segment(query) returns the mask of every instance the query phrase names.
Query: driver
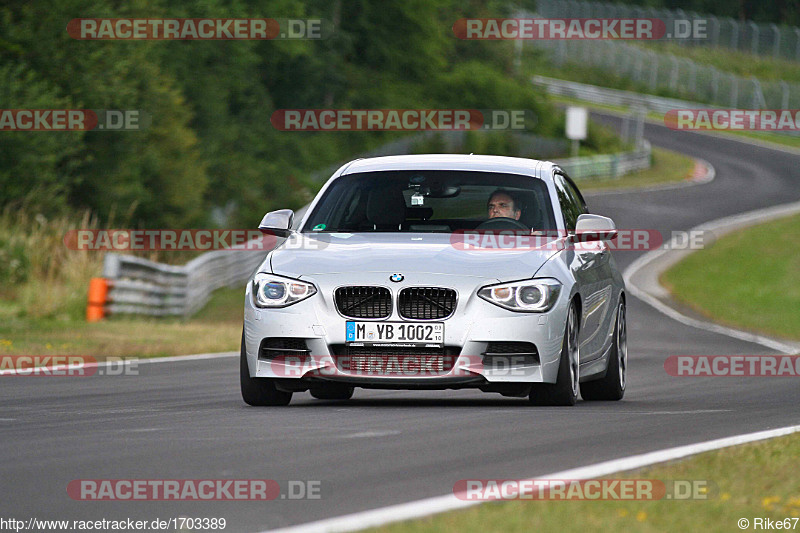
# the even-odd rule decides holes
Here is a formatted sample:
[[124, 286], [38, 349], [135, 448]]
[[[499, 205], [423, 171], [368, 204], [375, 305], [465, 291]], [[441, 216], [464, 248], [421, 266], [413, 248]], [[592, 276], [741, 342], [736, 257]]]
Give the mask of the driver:
[[503, 189], [496, 189], [490, 196], [487, 205], [489, 219], [501, 217], [510, 218], [515, 220], [519, 220], [521, 215], [520, 202], [513, 192]]

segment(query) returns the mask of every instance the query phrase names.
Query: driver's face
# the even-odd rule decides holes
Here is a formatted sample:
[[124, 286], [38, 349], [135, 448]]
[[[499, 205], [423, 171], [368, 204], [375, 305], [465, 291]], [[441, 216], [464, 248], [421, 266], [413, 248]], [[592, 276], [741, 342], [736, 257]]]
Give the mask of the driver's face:
[[502, 193], [496, 194], [491, 197], [488, 204], [488, 218], [504, 217], [519, 220], [521, 213], [521, 211], [515, 208], [512, 198], [505, 194]]

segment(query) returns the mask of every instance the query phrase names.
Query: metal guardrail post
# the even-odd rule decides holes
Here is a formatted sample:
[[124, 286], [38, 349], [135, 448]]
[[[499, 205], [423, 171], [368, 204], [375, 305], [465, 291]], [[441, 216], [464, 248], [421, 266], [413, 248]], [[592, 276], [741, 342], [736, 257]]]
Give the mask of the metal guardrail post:
[[773, 47], [773, 57], [778, 58], [780, 50], [780, 41], [781, 43], [780, 35], [780, 31], [777, 25], [771, 22], [770, 27], [773, 31], [774, 40]]
[[668, 56], [672, 64], [672, 68], [670, 74], [669, 86], [671, 90], [676, 91], [677, 89], [677, 84], [679, 73], [679, 61], [674, 55], [670, 54]]
[[[636, 118], [636, 125], [634, 137], [636, 149], [642, 150], [646, 142], [643, 135], [644, 131], [644, 126], [646, 115], [646, 109], [640, 106], [635, 106], [634, 111]], [[646, 151], [648, 155], [648, 162], [649, 160], [650, 150], [648, 144], [648, 148]]]
[[688, 90], [690, 94], [696, 94], [696, 86], [697, 66], [695, 62], [687, 58], [686, 61], [689, 67], [689, 77]]
[[752, 21], [748, 21], [747, 26], [751, 28], [752, 32], [751, 33], [751, 52], [754, 56], [758, 54], [759, 46], [759, 41], [758, 43], [759, 35], [759, 28], [757, 24]]
[[711, 81], [711, 101], [717, 104], [717, 100], [719, 91], [719, 79], [720, 73], [715, 67], [711, 67], [712, 76]]
[[800, 28], [795, 28], [794, 31], [796, 38], [795, 56], [795, 60], [800, 61]]
[[720, 24], [718, 18], [712, 15], [705, 17], [710, 21], [711, 25], [710, 46], [717, 48], [719, 47], [720, 29]]
[[643, 62], [643, 58], [644, 52], [640, 51], [640, 52], [636, 54], [636, 58], [633, 69], [633, 74], [632, 76], [634, 80], [638, 82], [641, 81]]
[[781, 109], [789, 109], [789, 104], [790, 92], [789, 85], [785, 81], [781, 81], [780, 84], [782, 96], [781, 99]]
[[625, 115], [627, 116], [622, 117], [622, 129], [621, 138], [624, 143], [628, 143], [630, 139], [630, 115]]
[[751, 81], [753, 85], [753, 94], [752, 105], [754, 109], [762, 109], [767, 107], [766, 103], [760, 83], [757, 78], [751, 76]]
[[731, 37], [730, 48], [734, 50], [738, 50], [739, 25], [734, 19], [729, 19], [729, 23], [731, 24]]
[[104, 261], [102, 273], [102, 277], [113, 279], [120, 277], [120, 255], [113, 253], [107, 253], [104, 257]]
[[651, 92], [656, 90], [658, 73], [659, 65], [659, 59], [657, 54], [651, 53], [651, 63], [650, 82], [649, 84]]

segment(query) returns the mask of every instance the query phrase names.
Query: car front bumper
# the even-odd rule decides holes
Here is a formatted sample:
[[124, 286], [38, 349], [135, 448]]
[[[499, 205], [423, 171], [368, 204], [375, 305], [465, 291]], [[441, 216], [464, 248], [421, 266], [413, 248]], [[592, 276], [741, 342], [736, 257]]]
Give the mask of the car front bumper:
[[[356, 386], [390, 388], [456, 388], [494, 384], [555, 383], [557, 374], [568, 306], [568, 296], [562, 291], [556, 304], [547, 313], [526, 313], [509, 311], [479, 298], [476, 293], [481, 287], [499, 281], [476, 276], [471, 277], [428, 274], [407, 276], [403, 284], [387, 284], [389, 273], [371, 272], [358, 274], [358, 284], [386, 286], [391, 290], [394, 303], [401, 288], [413, 286], [434, 286], [455, 288], [458, 295], [456, 310], [447, 319], [430, 321], [444, 323], [444, 351], [449, 362], [444, 369], [410, 365], [402, 354], [393, 365], [391, 359], [372, 371], [354, 371], [341, 363], [347, 356], [340, 351], [346, 344], [346, 323], [356, 319], [343, 316], [337, 310], [333, 296], [336, 287], [353, 284], [353, 275], [326, 274], [321, 280], [308, 276], [301, 279], [316, 284], [318, 292], [310, 298], [284, 308], [263, 309], [254, 305], [249, 283], [245, 298], [244, 325], [244, 342], [251, 376], [312, 383], [318, 381], [349, 383]], [[271, 357], [260, 354], [261, 343], [266, 338], [299, 339], [304, 340], [309, 353]], [[487, 354], [487, 349], [496, 346], [490, 343], [529, 343], [535, 346], [537, 357], [495, 357]], [[385, 322], [420, 322], [399, 317], [396, 307]], [[386, 365], [401, 370], [388, 373]]]

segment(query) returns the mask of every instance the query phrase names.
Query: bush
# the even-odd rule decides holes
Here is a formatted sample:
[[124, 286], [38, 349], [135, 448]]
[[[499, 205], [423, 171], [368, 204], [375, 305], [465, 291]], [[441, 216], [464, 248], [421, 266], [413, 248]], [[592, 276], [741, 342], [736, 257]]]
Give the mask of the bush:
[[0, 239], [0, 287], [18, 285], [28, 280], [30, 262], [23, 245], [9, 240]]

